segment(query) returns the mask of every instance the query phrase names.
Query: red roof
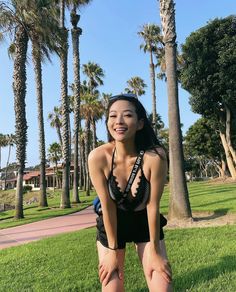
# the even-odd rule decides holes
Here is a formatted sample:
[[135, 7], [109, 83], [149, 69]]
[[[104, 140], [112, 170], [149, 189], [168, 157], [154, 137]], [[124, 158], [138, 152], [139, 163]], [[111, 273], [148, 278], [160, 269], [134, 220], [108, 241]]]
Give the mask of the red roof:
[[40, 171], [34, 171], [30, 172], [26, 174], [23, 176], [23, 180], [28, 180], [34, 177], [36, 177], [40, 176]]

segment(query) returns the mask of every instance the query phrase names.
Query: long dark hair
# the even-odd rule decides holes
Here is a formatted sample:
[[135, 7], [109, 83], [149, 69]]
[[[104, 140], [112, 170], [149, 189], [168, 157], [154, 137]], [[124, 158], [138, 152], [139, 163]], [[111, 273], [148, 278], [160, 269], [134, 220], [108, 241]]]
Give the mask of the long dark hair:
[[[119, 100], [123, 100], [131, 102], [134, 105], [136, 113], [138, 117], [138, 121], [139, 120], [143, 119], [144, 125], [142, 129], [137, 131], [136, 133], [135, 140], [136, 149], [139, 153], [140, 150], [144, 150], [154, 149], [159, 146], [163, 147], [159, 141], [157, 137], [147, 116], [147, 113], [144, 107], [138, 99], [136, 95], [132, 94], [119, 94], [121, 95], [117, 95], [110, 98], [107, 111], [108, 113], [106, 121], [106, 126], [109, 116], [109, 110], [113, 103]], [[108, 140], [109, 142], [114, 141], [114, 139], [108, 131]]]

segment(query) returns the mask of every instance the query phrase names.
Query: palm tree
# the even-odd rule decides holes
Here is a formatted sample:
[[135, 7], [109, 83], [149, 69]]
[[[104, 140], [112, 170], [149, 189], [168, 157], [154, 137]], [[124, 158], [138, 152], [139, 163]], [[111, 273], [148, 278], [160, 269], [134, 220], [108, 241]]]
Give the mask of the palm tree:
[[61, 127], [62, 125], [61, 118], [62, 120], [61, 111], [60, 107], [55, 106], [53, 109], [53, 111], [48, 114], [48, 120], [50, 120], [50, 126], [54, 128], [56, 128], [57, 133], [59, 141], [59, 143], [61, 146], [62, 148], [62, 144]]
[[[32, 44], [32, 55], [35, 75], [36, 91], [37, 101], [38, 117], [39, 139], [40, 172], [40, 193], [39, 206], [44, 207], [48, 206], [46, 192], [46, 168], [45, 145], [44, 120], [43, 113], [43, 95], [42, 72], [42, 62], [45, 55], [50, 61], [50, 52], [57, 51], [58, 35], [58, 11], [55, 6], [50, 2], [46, 0], [41, 1], [36, 1], [36, 7], [34, 7], [35, 11], [37, 9], [40, 11], [39, 18], [41, 18], [40, 22], [40, 26], [33, 25], [30, 33], [30, 37]], [[35, 3], [31, 1], [31, 4], [35, 4]]]
[[83, 115], [85, 119], [85, 160], [86, 182], [86, 194], [89, 195], [90, 193], [90, 182], [88, 166], [88, 155], [90, 150], [89, 145], [89, 138], [91, 123], [92, 121], [93, 129], [93, 142], [95, 146], [96, 142], [96, 137], [95, 126], [94, 128], [95, 122], [93, 121], [92, 114], [93, 110], [92, 105], [97, 98], [99, 94], [96, 89], [99, 85], [103, 85], [103, 81], [102, 79], [105, 75], [103, 70], [97, 63], [91, 62], [86, 63], [88, 64], [83, 64], [83, 75], [87, 76], [88, 82], [84, 81], [82, 88], [83, 94], [83, 98], [85, 102], [82, 106], [81, 111], [83, 111]]
[[73, 194], [73, 201], [78, 203], [80, 202], [78, 188], [79, 179], [78, 178], [79, 168], [78, 164], [79, 154], [78, 148], [80, 143], [79, 142], [80, 120], [81, 120], [80, 115], [80, 66], [79, 43], [79, 38], [82, 33], [82, 28], [78, 27], [78, 23], [81, 16], [77, 14], [77, 10], [80, 6], [88, 4], [92, 0], [80, 0], [73, 3], [73, 7], [71, 11], [70, 18], [72, 26], [71, 33], [72, 38], [73, 58], [74, 80], [74, 88], [73, 92], [74, 96], [74, 105], [73, 109], [74, 113], [74, 171]]
[[94, 93], [93, 92], [98, 86], [103, 85], [103, 82], [102, 77], [103, 79], [105, 75], [103, 70], [97, 63], [91, 62], [86, 63], [88, 64], [83, 64], [83, 75], [84, 73], [86, 77], [87, 75], [88, 80], [87, 85], [90, 93]]
[[65, 26], [65, 0], [59, 0], [60, 14], [60, 20], [59, 25], [62, 37], [60, 50], [59, 54], [60, 58], [61, 78], [61, 100], [62, 122], [62, 145], [63, 167], [63, 178], [61, 200], [61, 205], [60, 203], [61, 208], [71, 208], [70, 201], [69, 184], [70, 174], [70, 154], [69, 131], [69, 111], [68, 88], [67, 68], [68, 50], [68, 32]]
[[155, 132], [156, 133], [157, 133], [156, 124], [157, 115], [156, 104], [156, 93], [155, 72], [155, 67], [153, 59], [153, 54], [163, 49], [161, 31], [160, 27], [158, 25], [154, 24], [144, 24], [141, 29], [138, 33], [139, 36], [141, 36], [144, 42], [140, 45], [140, 49], [143, 49], [144, 53], [149, 52], [150, 56], [150, 61], [149, 65], [150, 69], [150, 75], [152, 91], [152, 118], [153, 118], [152, 122]]
[[132, 93], [138, 95], [136, 96], [141, 96], [145, 94], [145, 92], [144, 88], [147, 87], [143, 79], [137, 76], [130, 78], [127, 82], [128, 87], [124, 90], [128, 93]]
[[58, 188], [58, 163], [61, 159], [62, 156], [61, 145], [55, 142], [51, 144], [50, 143], [48, 150], [48, 157], [49, 161], [53, 164], [54, 168], [54, 189], [55, 187], [55, 173], [56, 175], [56, 185]]
[[160, 14], [162, 23], [163, 35], [163, 39], [165, 46], [166, 73], [167, 77], [168, 103], [169, 133], [169, 143], [170, 165], [170, 187], [171, 193], [169, 211], [169, 219], [184, 219], [191, 218], [191, 211], [184, 169], [184, 164], [182, 140], [178, 99], [178, 87], [176, 69], [177, 69], [176, 62], [176, 40], [175, 19], [174, 0], [160, 0]]
[[7, 140], [6, 135], [5, 135], [1, 133], [0, 134], [0, 172], [1, 170], [1, 152], [2, 148], [6, 147], [7, 145]]
[[16, 156], [18, 167], [18, 172], [16, 193], [15, 214], [15, 218], [19, 219], [24, 217], [23, 210], [23, 176], [25, 167], [27, 136], [27, 125], [25, 109], [26, 81], [26, 61], [28, 44], [29, 36], [28, 38], [29, 23], [32, 19], [29, 15], [28, 1], [24, 0], [18, 1], [12, 1], [8, 3], [1, 2], [0, 9], [0, 27], [5, 29], [10, 32], [14, 31], [14, 43], [15, 49], [14, 58], [13, 81], [14, 102], [15, 116], [16, 154]]

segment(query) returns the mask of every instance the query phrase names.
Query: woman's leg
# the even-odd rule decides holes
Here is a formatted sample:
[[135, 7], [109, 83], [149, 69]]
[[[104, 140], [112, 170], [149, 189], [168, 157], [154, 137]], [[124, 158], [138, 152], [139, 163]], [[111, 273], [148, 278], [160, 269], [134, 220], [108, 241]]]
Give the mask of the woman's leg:
[[[124, 263], [125, 253], [125, 249], [119, 249], [118, 251], [117, 249], [118, 257], [118, 263], [120, 267], [120, 270], [122, 274], [122, 279], [119, 278], [117, 272], [114, 272], [108, 284], [105, 287], [102, 283], [102, 292], [124, 292]], [[105, 247], [98, 241], [97, 242], [97, 247], [99, 260], [99, 264], [100, 264], [103, 258], [109, 250]]]
[[[149, 247], [149, 242], [146, 242], [142, 243], [138, 243], [136, 246], [140, 260], [141, 260], [143, 266], [144, 272], [148, 287], [150, 292], [169, 292], [173, 291], [172, 286], [172, 284], [167, 282], [163, 277], [163, 276], [154, 271], [152, 274], [152, 278], [150, 279], [147, 274], [147, 254]], [[160, 246], [160, 252], [162, 256], [166, 259], [167, 259], [167, 255], [164, 240], [161, 240], [159, 244]]]

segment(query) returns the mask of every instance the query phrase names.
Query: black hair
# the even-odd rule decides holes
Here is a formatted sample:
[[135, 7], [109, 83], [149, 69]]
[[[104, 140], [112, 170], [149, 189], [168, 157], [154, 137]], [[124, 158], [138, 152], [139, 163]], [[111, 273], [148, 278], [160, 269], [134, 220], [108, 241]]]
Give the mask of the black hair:
[[[109, 115], [110, 106], [111, 107], [113, 103], [119, 100], [123, 100], [131, 102], [134, 105], [138, 120], [143, 120], [144, 124], [142, 129], [137, 131], [136, 133], [135, 140], [136, 149], [139, 153], [140, 150], [144, 150], [154, 149], [157, 147], [163, 147], [159, 141], [157, 137], [147, 116], [147, 113], [144, 107], [135, 95], [131, 94], [119, 94], [121, 95], [114, 96], [110, 98], [107, 111]], [[114, 139], [108, 131], [108, 140], [109, 142], [114, 141]], [[107, 115], [106, 124], [107, 126], [108, 117]]]

